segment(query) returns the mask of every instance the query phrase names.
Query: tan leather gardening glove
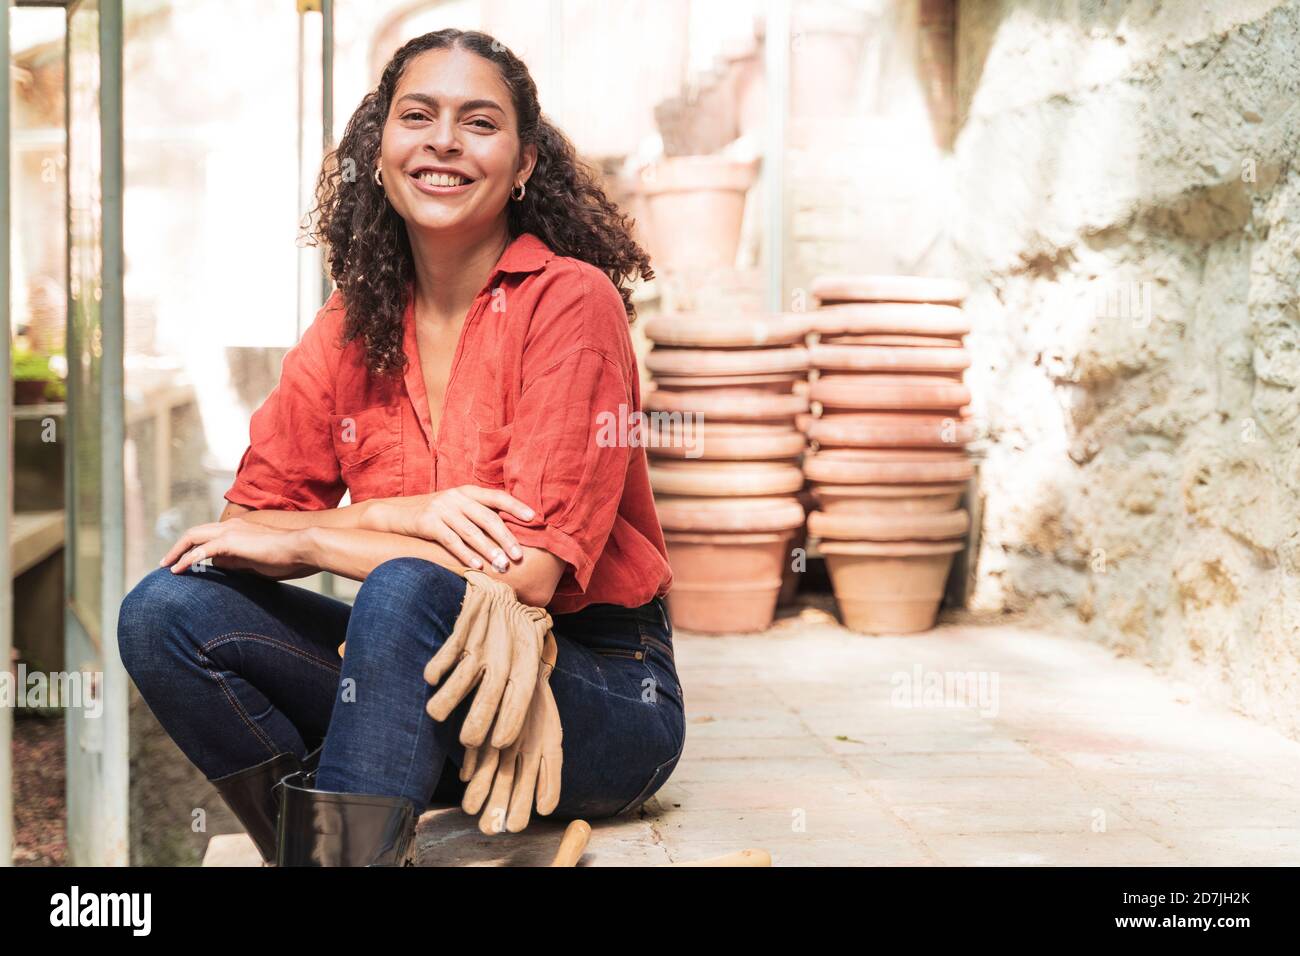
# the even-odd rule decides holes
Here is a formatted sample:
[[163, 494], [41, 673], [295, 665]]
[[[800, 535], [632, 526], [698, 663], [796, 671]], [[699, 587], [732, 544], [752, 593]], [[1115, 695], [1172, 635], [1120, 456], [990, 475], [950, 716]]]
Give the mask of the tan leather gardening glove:
[[521, 732], [537, 683], [539, 662], [552, 621], [546, 610], [520, 603], [512, 586], [473, 569], [466, 571], [466, 592], [463, 605], [448, 639], [426, 665], [424, 679], [439, 689], [427, 701], [426, 710], [435, 720], [444, 721], [470, 692], [475, 693], [458, 738], [466, 748], [483, 746], [491, 729], [491, 747], [502, 748], [514, 742]]
[[527, 826], [534, 801], [539, 814], [548, 815], [559, 804], [562, 764], [562, 729], [557, 705], [548, 683], [557, 658], [557, 643], [548, 629], [532, 700], [524, 727], [515, 742], [503, 749], [493, 747], [467, 748], [459, 776], [460, 780], [468, 783], [462, 802], [462, 809], [472, 816], [482, 810], [479, 826], [483, 833], [492, 835], [503, 831], [520, 832]]

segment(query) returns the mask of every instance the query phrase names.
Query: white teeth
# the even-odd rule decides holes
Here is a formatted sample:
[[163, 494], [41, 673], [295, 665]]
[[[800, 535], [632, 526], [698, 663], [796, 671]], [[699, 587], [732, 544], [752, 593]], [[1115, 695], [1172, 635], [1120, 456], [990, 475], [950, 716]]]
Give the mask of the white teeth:
[[470, 180], [460, 176], [425, 171], [419, 174], [418, 178], [422, 181], [428, 184], [438, 186], [457, 186], [470, 182]]

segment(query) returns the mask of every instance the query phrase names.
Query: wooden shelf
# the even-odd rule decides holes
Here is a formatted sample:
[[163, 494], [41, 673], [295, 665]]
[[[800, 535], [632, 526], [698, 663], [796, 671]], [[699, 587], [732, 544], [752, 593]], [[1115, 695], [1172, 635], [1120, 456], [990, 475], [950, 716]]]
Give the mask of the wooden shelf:
[[15, 577], [30, 569], [63, 547], [65, 526], [65, 511], [61, 510], [16, 513], [13, 520], [10, 549], [11, 557], [11, 573]]

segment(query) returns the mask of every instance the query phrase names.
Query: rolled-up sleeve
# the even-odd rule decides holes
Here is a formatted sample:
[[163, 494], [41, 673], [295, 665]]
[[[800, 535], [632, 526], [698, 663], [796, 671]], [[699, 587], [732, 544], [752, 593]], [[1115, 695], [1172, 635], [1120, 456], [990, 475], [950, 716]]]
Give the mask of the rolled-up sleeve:
[[634, 415], [632, 353], [626, 318], [617, 292], [612, 285], [589, 291], [563, 307], [578, 310], [582, 322], [553, 320], [550, 329], [541, 331], [524, 366], [531, 367], [515, 410], [504, 470], [505, 490], [536, 510], [531, 522], [499, 512], [521, 544], [549, 551], [571, 565], [578, 587], [585, 591], [617, 517], [632, 451], [628, 438]]
[[250, 418], [250, 442], [239, 463], [234, 483], [224, 496], [228, 501], [258, 510], [321, 510], [336, 507], [346, 490], [332, 442], [330, 423], [333, 401], [332, 379], [327, 354], [327, 336], [337, 323], [331, 313], [342, 306], [336, 292], [320, 311], [299, 342], [284, 355], [279, 383]]

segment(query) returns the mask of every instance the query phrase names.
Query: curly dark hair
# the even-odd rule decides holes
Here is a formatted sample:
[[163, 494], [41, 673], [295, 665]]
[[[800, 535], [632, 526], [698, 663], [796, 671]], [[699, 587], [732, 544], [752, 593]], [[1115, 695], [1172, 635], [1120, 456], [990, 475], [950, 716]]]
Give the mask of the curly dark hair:
[[520, 147], [531, 143], [537, 146], [537, 160], [522, 201], [506, 203], [510, 239], [529, 231], [545, 241], [557, 255], [575, 257], [601, 268], [619, 290], [630, 322], [636, 315], [628, 282], [635, 276], [654, 278], [647, 253], [630, 237], [631, 221], [606, 197], [595, 169], [578, 158], [572, 142], [541, 113], [535, 84], [525, 64], [500, 42], [482, 32], [445, 29], [420, 35], [404, 44], [387, 63], [377, 87], [366, 95], [351, 117], [337, 148], [326, 155], [316, 186], [315, 224], [305, 226], [309, 244], [326, 246], [330, 273], [346, 305], [343, 343], [360, 337], [365, 344], [366, 364], [373, 374], [400, 372], [405, 366], [402, 322], [414, 273], [413, 257], [405, 225], [369, 172], [375, 167], [394, 92], [409, 60], [428, 50], [458, 48], [473, 52], [497, 65], [518, 116]]

